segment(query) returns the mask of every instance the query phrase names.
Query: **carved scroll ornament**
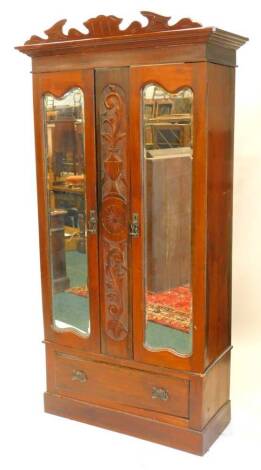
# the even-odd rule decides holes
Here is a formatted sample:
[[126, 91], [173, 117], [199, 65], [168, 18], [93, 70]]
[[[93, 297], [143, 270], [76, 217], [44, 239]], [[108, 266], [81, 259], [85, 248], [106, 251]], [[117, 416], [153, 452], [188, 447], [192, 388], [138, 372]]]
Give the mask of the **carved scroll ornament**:
[[127, 269], [128, 241], [128, 187], [126, 178], [127, 166], [126, 142], [127, 138], [127, 122], [125, 96], [123, 90], [117, 85], [108, 85], [103, 91], [101, 96], [100, 109], [101, 146], [102, 164], [101, 226], [102, 256], [104, 286], [105, 332], [111, 339], [118, 341], [123, 340], [128, 335], [128, 273]]
[[95, 18], [92, 18], [83, 23], [88, 31], [86, 34], [81, 32], [76, 29], [71, 28], [66, 35], [63, 31], [63, 28], [67, 20], [63, 19], [54, 24], [52, 27], [45, 31], [47, 38], [43, 38], [33, 35], [29, 40], [25, 42], [25, 45], [37, 44], [55, 42], [60, 42], [85, 39], [109, 37], [145, 34], [153, 32], [158, 32], [184, 29], [197, 28], [203, 26], [199, 23], [195, 22], [188, 18], [182, 19], [173, 25], [169, 25], [169, 21], [171, 17], [166, 17], [152, 12], [142, 11], [141, 14], [149, 20], [146, 26], [144, 26], [138, 21], [134, 21], [125, 29], [120, 29], [120, 26], [122, 19], [112, 15], [108, 16], [101, 15]]

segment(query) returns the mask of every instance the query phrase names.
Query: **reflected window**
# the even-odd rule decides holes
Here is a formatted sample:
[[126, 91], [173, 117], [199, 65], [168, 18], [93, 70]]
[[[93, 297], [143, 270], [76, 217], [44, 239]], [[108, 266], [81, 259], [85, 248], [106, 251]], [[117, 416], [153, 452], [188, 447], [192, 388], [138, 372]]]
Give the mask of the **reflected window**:
[[191, 232], [192, 186], [193, 139], [192, 130], [193, 108], [193, 93], [191, 89], [185, 88], [175, 93], [170, 93], [156, 84], [147, 84], [143, 90], [143, 127], [144, 220], [145, 225], [144, 244], [145, 316], [145, 348], [152, 350], [169, 350], [180, 355], [191, 355], [192, 349], [192, 297], [191, 274]]
[[53, 322], [56, 329], [72, 329], [81, 334], [89, 335], [90, 331], [88, 289], [86, 227], [86, 196], [85, 191], [86, 181], [84, 151], [84, 99], [82, 89], [74, 88], [59, 99], [50, 94], [45, 94], [43, 100], [45, 140], [46, 175], [50, 256], [52, 287], [52, 302]]

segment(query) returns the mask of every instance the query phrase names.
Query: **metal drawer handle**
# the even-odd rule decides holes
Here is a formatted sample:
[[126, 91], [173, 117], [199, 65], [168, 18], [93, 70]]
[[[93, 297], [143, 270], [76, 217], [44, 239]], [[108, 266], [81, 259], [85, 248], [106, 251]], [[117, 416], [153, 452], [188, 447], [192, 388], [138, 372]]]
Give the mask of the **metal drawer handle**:
[[163, 401], [167, 401], [169, 397], [168, 391], [166, 389], [155, 387], [153, 387], [152, 390], [152, 399], [159, 399]]
[[78, 370], [73, 370], [72, 375], [72, 381], [80, 381], [78, 382], [82, 383], [86, 382], [88, 378], [84, 371]]

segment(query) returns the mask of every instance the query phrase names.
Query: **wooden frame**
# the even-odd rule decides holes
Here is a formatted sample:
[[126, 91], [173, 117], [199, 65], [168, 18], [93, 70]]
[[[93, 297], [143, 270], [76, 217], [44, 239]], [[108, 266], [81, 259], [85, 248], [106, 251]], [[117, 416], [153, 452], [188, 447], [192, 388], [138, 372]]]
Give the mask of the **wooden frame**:
[[207, 157], [206, 150], [206, 129], [205, 125], [206, 101], [206, 64], [180, 64], [176, 65], [170, 65], [139, 67], [131, 67], [131, 93], [133, 98], [131, 104], [130, 115], [133, 122], [131, 139], [133, 160], [132, 171], [132, 211], [140, 214], [143, 221], [142, 162], [141, 107], [141, 92], [144, 86], [149, 83], [156, 83], [172, 93], [184, 87], [192, 88], [194, 95], [193, 103], [194, 123], [193, 134], [198, 136], [195, 140], [193, 152], [193, 183], [192, 236], [193, 243], [192, 250], [192, 265], [193, 269], [192, 280], [194, 296], [193, 315], [194, 330], [193, 335], [193, 351], [191, 357], [182, 357], [167, 351], [149, 351], [143, 347], [145, 314], [144, 315], [143, 256], [144, 231], [141, 223], [141, 237], [132, 241], [133, 257], [135, 261], [133, 265], [133, 283], [136, 287], [133, 296], [135, 348], [134, 356], [136, 360], [175, 368], [187, 369], [200, 372], [204, 370], [204, 348], [206, 321], [205, 294], [206, 232], [206, 161]]
[[[121, 18], [100, 15], [85, 22], [86, 33], [71, 28], [66, 35], [62, 30], [66, 20], [61, 20], [45, 32], [47, 37], [32, 36], [19, 50], [32, 58], [41, 266], [47, 371], [47, 391], [45, 395], [45, 411], [111, 429], [202, 455], [215, 440], [230, 421], [229, 383], [230, 379], [231, 320], [231, 250], [232, 228], [234, 81], [236, 50], [248, 39], [213, 27], [204, 28], [198, 23], [186, 18], [170, 25], [170, 18], [150, 12], [141, 12], [147, 18], [147, 26], [134, 21], [125, 29], [120, 29]], [[166, 350], [152, 352], [144, 347], [144, 289], [143, 248], [144, 239], [141, 142], [141, 91], [146, 83], [156, 83], [171, 92], [187, 87], [193, 90], [193, 136], [192, 267], [193, 308], [193, 350], [191, 356], [182, 356]], [[87, 208], [98, 212], [98, 232], [88, 235], [89, 271], [89, 288], [91, 308], [91, 333], [88, 338], [71, 331], [56, 331], [52, 326], [50, 269], [49, 265], [43, 129], [42, 95], [48, 91], [58, 97], [77, 85], [83, 90], [85, 99], [85, 157], [87, 176]], [[112, 286], [118, 276], [117, 295]]]
[[100, 352], [99, 306], [99, 297], [97, 263], [98, 255], [97, 236], [94, 234], [88, 237], [87, 241], [88, 245], [89, 261], [88, 267], [90, 282], [90, 315], [91, 331], [89, 337], [82, 336], [70, 331], [59, 331], [53, 327], [52, 312], [51, 284], [49, 260], [47, 255], [49, 248], [48, 234], [47, 227], [47, 209], [45, 183], [45, 165], [43, 135], [43, 121], [37, 117], [42, 116], [42, 98], [45, 93], [49, 92], [58, 97], [63, 95], [70, 89], [74, 87], [79, 87], [84, 91], [85, 101], [85, 132], [86, 136], [85, 153], [87, 178], [88, 182], [86, 196], [88, 210], [92, 208], [96, 209], [97, 205], [96, 196], [96, 167], [95, 146], [94, 121], [94, 105], [93, 96], [91, 92], [93, 85], [93, 71], [78, 71], [63, 73], [56, 73], [37, 75], [33, 76], [34, 97], [35, 131], [38, 197], [39, 228], [42, 283], [42, 294], [45, 330], [45, 336], [47, 340], [54, 341], [60, 344]]

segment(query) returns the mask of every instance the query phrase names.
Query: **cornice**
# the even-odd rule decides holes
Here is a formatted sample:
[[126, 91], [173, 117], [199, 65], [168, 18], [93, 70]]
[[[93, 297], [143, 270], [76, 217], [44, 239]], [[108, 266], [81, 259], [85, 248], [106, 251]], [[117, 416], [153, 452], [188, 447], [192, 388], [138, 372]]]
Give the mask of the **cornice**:
[[125, 29], [120, 29], [121, 19], [114, 16], [107, 16], [101, 15], [95, 18], [92, 18], [83, 23], [87, 29], [87, 33], [83, 33], [73, 28], [70, 29], [66, 35], [63, 30], [66, 20], [64, 19], [59, 21], [45, 32], [47, 37], [43, 38], [34, 35], [21, 46], [17, 47], [18, 50], [30, 56], [52, 55], [56, 53], [65, 54], [74, 51], [82, 52], [93, 48], [98, 49], [111, 48], [116, 49], [146, 47], [161, 45], [173, 45], [209, 43], [236, 50], [249, 39], [245, 37], [230, 33], [214, 27], [203, 28], [200, 23], [195, 22], [188, 18], [185, 18], [172, 25], [168, 24], [171, 17], [167, 17], [146, 11], [140, 12], [148, 21], [147, 25], [143, 26], [140, 22], [134, 21]]

